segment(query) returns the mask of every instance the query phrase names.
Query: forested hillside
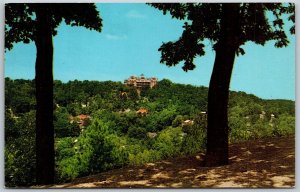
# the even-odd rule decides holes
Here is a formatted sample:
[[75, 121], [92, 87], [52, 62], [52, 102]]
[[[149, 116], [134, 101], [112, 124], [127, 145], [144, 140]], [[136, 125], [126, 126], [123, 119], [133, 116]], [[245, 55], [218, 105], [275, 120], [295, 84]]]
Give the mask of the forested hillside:
[[[107, 81], [103, 82], [93, 81], [70, 81], [66, 83], [59, 81], [54, 81], [54, 113], [56, 164], [56, 183], [68, 181], [78, 177], [128, 165], [138, 165], [171, 157], [189, 155], [205, 150], [206, 130], [207, 88], [174, 83], [164, 78], [152, 89], [143, 89], [139, 95], [135, 88], [127, 86], [120, 82]], [[12, 80], [6, 77], [5, 82], [5, 176], [6, 186], [25, 186], [34, 184], [35, 166], [35, 96], [34, 81], [28, 80]], [[241, 92], [230, 92], [229, 109], [229, 116], [230, 142], [233, 143], [265, 137], [288, 135], [295, 133], [295, 102], [287, 100], [264, 100], [252, 95]]]

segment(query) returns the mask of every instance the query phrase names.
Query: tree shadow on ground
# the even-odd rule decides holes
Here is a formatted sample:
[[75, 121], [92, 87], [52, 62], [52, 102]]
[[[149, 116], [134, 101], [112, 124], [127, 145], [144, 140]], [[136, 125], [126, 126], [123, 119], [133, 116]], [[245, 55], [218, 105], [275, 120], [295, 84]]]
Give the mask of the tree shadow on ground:
[[70, 183], [66, 184], [50, 186], [54, 188], [271, 188], [276, 187], [285, 188], [294, 187], [295, 183], [295, 139], [293, 135], [289, 137], [275, 138], [269, 138], [253, 141], [230, 145], [230, 164], [225, 166], [215, 167], [202, 167], [204, 154], [197, 154], [196, 156], [173, 158], [173, 159], [152, 163], [148, 163], [142, 166], [136, 167], [128, 167], [114, 170], [100, 174], [77, 179]]

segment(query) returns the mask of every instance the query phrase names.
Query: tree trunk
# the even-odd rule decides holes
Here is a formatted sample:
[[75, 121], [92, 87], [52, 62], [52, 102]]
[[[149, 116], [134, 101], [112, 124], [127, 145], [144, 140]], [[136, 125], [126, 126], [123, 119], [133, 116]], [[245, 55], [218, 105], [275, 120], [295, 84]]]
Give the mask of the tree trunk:
[[228, 164], [228, 117], [227, 113], [229, 90], [231, 75], [234, 63], [235, 55], [237, 48], [238, 34], [237, 36], [238, 26], [238, 22], [239, 4], [225, 3], [222, 7], [221, 29], [219, 40], [215, 47], [216, 55], [212, 74], [209, 87], [208, 98], [207, 140], [207, 148], [205, 160], [205, 166], [219, 166]]
[[53, 114], [53, 48], [51, 22], [51, 18], [49, 14], [45, 5], [39, 4], [36, 8], [36, 31], [35, 42], [37, 50], [35, 84], [36, 82], [36, 103], [37, 101], [36, 110], [36, 156], [37, 160], [36, 169], [36, 180], [37, 184], [49, 184], [54, 183], [54, 173], [55, 169], [54, 158], [54, 137]]

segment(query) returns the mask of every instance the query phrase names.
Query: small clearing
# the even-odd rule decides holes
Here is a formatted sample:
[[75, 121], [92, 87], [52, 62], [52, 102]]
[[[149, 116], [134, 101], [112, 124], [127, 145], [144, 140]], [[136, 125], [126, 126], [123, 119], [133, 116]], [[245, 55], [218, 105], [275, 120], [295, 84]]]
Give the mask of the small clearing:
[[41, 188], [135, 188], [245, 188], [274, 188], [272, 187], [286, 188], [295, 187], [295, 136], [272, 138], [267, 138], [230, 145], [230, 164], [225, 166], [215, 167], [202, 167], [204, 154], [200, 153], [194, 156], [184, 157], [180, 157], [152, 163], [148, 163], [142, 166], [126, 167], [120, 169], [116, 169], [98, 174], [76, 179], [70, 183], [61, 184], [49, 186], [44, 186]]

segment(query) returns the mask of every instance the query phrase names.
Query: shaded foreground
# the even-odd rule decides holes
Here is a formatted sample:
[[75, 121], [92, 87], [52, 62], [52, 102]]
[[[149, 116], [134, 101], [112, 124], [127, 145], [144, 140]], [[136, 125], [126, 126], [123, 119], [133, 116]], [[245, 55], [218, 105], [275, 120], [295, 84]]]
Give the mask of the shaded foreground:
[[149, 163], [142, 166], [117, 169], [95, 175], [76, 179], [71, 183], [49, 186], [43, 186], [42, 188], [136, 188], [188, 188], [192, 187], [197, 188], [238, 187], [256, 188], [259, 187], [267, 188], [278, 187], [294, 187], [295, 183], [295, 139], [294, 136], [275, 138], [269, 138], [230, 145], [229, 150], [230, 164], [226, 166], [216, 167], [202, 167], [204, 154], [198, 154], [195, 156], [185, 157], [181, 157], [153, 163]]

